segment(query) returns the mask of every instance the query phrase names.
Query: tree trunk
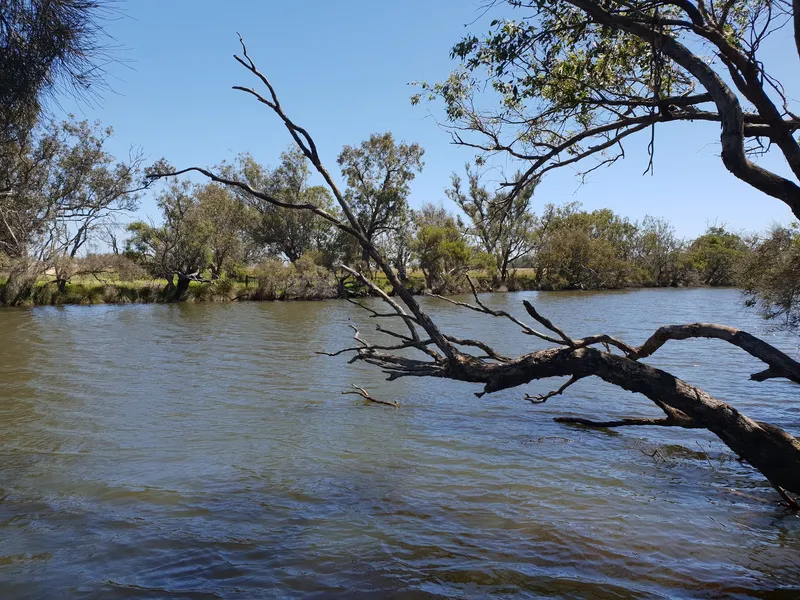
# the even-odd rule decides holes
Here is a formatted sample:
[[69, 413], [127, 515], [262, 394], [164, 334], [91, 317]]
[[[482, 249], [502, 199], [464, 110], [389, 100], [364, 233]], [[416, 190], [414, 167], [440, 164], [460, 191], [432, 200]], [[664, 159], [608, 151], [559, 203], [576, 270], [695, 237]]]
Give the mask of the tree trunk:
[[507, 286], [508, 278], [509, 274], [508, 263], [506, 260], [503, 260], [500, 270], [499, 288], [506, 288]]
[[10, 272], [9, 276], [0, 296], [3, 304], [7, 306], [16, 306], [23, 303], [31, 297], [34, 285], [38, 276], [38, 270], [35, 265], [26, 260], [24, 260], [14, 266]]
[[185, 275], [178, 273], [177, 276], [177, 284], [174, 290], [171, 301], [175, 302], [185, 301], [191, 279]]
[[338, 298], [347, 298], [348, 295], [345, 286], [345, 282], [347, 278], [347, 275], [337, 276], [337, 294]]
[[406, 266], [404, 260], [398, 260], [397, 265], [397, 272], [399, 280], [404, 283], [408, 281]]

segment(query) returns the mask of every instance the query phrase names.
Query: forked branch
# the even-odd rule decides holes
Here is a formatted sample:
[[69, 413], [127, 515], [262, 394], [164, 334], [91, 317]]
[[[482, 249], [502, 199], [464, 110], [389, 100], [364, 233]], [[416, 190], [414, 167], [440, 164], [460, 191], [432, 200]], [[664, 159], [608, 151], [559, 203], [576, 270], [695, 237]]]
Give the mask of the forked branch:
[[396, 408], [400, 407], [398, 402], [391, 400], [385, 400], [376, 398], [370, 395], [369, 392], [362, 387], [352, 384], [353, 390], [343, 391], [342, 395], [351, 394], [358, 395], [370, 402], [390, 406]]

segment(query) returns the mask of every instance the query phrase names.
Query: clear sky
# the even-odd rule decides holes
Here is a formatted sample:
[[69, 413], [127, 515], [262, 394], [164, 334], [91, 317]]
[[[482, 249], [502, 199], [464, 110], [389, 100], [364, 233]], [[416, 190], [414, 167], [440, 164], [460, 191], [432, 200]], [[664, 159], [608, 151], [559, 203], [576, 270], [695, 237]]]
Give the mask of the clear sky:
[[[392, 131], [397, 139], [419, 142], [425, 149], [425, 168], [412, 185], [411, 205], [444, 201], [444, 189], [451, 173], [473, 157], [467, 149], [454, 146], [429, 115], [441, 109], [435, 105], [410, 106], [411, 81], [443, 79], [455, 64], [449, 57], [449, 47], [465, 33], [486, 31], [486, 19], [464, 27], [481, 16], [480, 0], [407, 0], [403, 2], [377, 2], [368, 0], [281, 2], [273, 0], [240, 0], [224, 3], [208, 0], [120, 0], [121, 16], [106, 25], [121, 49], [115, 53], [120, 62], [110, 66], [112, 89], [97, 107], [62, 100], [63, 110], [115, 127], [111, 152], [124, 157], [131, 145], [141, 146], [150, 158], [166, 157], [175, 167], [209, 166], [249, 150], [262, 163], [273, 164], [292, 139], [270, 111], [245, 94], [231, 90], [232, 85], [252, 86], [259, 83], [231, 58], [239, 49], [236, 31], [241, 32], [257, 65], [272, 81], [288, 114], [312, 133], [330, 170], [338, 174], [335, 158], [343, 144], [356, 144], [374, 132]], [[735, 229], [760, 230], [777, 221], [787, 222], [792, 216], [783, 204], [741, 183], [725, 170], [718, 156], [718, 127], [714, 124], [670, 124], [657, 130], [655, 175], [641, 176], [647, 164], [644, 137], [626, 147], [626, 160], [594, 173], [582, 187], [572, 172], [558, 171], [548, 176], [534, 197], [534, 210], [549, 202], [581, 201], [587, 209], [609, 207], [635, 221], [648, 214], [668, 218], [682, 236], [695, 236], [711, 222], [725, 222]], [[152, 196], [144, 199], [139, 216], [158, 216]]]

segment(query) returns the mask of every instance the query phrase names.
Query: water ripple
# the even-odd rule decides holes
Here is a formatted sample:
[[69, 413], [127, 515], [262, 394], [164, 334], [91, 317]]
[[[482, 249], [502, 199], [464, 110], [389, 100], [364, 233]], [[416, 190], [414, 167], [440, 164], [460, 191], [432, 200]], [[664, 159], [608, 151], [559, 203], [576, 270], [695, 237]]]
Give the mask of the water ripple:
[[[372, 330], [369, 320], [350, 305], [336, 302], [72, 307], [0, 312], [0, 598], [473, 598], [640, 598], [723, 597], [794, 598], [800, 594], [800, 521], [776, 506], [769, 484], [740, 463], [709, 433], [666, 430], [589, 431], [553, 423], [554, 416], [646, 416], [658, 413], [642, 399], [597, 381], [582, 380], [563, 397], [532, 408], [522, 394], [546, 392], [555, 382], [541, 382], [476, 400], [473, 385], [443, 381], [404, 380], [388, 385], [372, 368], [314, 354], [346, 344], [350, 322]], [[660, 324], [703, 320], [744, 327], [796, 355], [797, 340], [775, 332], [741, 305], [733, 290], [652, 290], [635, 292], [560, 294], [528, 293], [487, 296], [486, 302], [517, 313], [525, 297], [575, 337], [603, 331], [639, 344]], [[800, 431], [800, 392], [789, 384], [749, 382], [746, 375], [759, 368], [747, 354], [720, 342], [701, 340], [667, 344], [650, 362], [702, 386], [757, 418]], [[464, 313], [440, 301], [428, 300], [441, 326], [462, 337], [480, 337], [510, 355], [541, 347], [508, 324]], [[401, 404], [400, 410], [385, 410], [339, 393], [354, 382]]]

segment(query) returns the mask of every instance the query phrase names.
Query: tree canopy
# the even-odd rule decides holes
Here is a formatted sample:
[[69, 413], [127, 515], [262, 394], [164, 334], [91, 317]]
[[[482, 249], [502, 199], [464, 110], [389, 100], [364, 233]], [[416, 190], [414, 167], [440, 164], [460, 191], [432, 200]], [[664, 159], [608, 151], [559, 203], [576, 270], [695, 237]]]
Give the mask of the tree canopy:
[[337, 160], [347, 185], [345, 195], [367, 237], [374, 241], [382, 234], [389, 231], [397, 231], [407, 216], [410, 183], [422, 169], [424, 150], [417, 144], [396, 143], [390, 132], [382, 134], [374, 134], [358, 146], [344, 146]]
[[7, 143], [21, 141], [34, 126], [40, 114], [43, 98], [58, 91], [65, 91], [83, 95], [91, 93], [104, 86], [104, 62], [109, 58], [103, 30], [100, 24], [107, 8], [104, 0], [0, 0], [0, 141]]
[[[784, 202], [800, 218], [800, 146], [795, 136], [800, 126], [797, 104], [776, 76], [777, 65], [766, 60], [763, 49], [769, 37], [791, 30], [800, 55], [800, 11], [796, 2], [749, 0], [708, 3], [689, 0], [494, 0], [488, 3], [488, 10], [509, 7], [516, 18], [499, 17], [492, 20], [488, 34], [466, 36], [452, 48], [452, 55], [462, 63], [446, 80], [435, 84], [423, 83], [411, 101], [442, 100], [453, 141], [487, 154], [502, 153], [524, 164], [521, 176], [505, 183], [517, 191], [530, 180], [571, 164], [583, 174], [623, 158], [626, 139], [635, 134], [649, 135], [650, 169], [656, 145], [655, 127], [675, 122], [710, 122], [719, 124], [720, 159], [730, 172], [753, 187]], [[781, 159], [782, 167], [772, 170], [754, 161], [754, 156], [768, 152]]]

